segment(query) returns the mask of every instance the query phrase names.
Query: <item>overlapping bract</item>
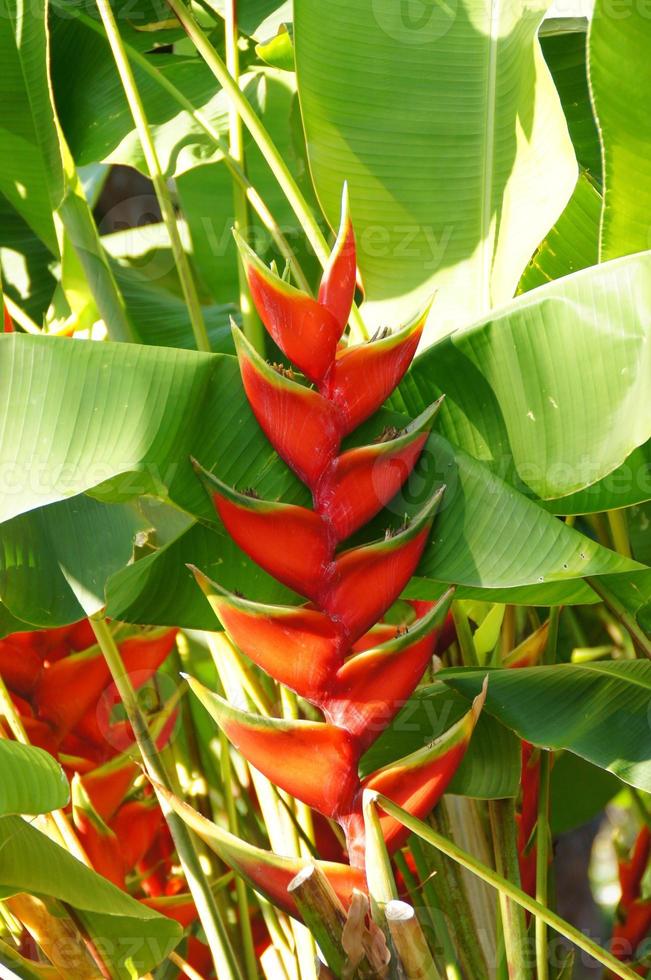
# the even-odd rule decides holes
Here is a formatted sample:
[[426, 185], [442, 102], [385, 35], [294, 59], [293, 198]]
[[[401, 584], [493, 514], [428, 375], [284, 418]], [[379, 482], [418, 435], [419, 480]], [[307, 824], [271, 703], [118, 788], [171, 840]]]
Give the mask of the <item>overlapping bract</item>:
[[[381, 432], [375, 443], [342, 451], [342, 440], [376, 411], [400, 381], [416, 351], [426, 316], [395, 333], [352, 347], [342, 342], [355, 291], [356, 273], [354, 235], [345, 201], [340, 231], [316, 300], [295, 289], [266, 268], [244, 242], [239, 242], [251, 294], [265, 327], [282, 352], [313, 386], [306, 385], [289, 369], [268, 365], [238, 330], [234, 335], [244, 388], [254, 414], [273, 447], [311, 491], [314, 509], [259, 499], [253, 490], [237, 491], [196, 465], [227, 532], [256, 563], [308, 601], [304, 606], [269, 606], [229, 593], [195, 569], [196, 577], [233, 642], [258, 666], [323, 711], [324, 722], [266, 718], [234, 707], [193, 680], [192, 687], [232, 742], [254, 766], [284, 790], [341, 824], [347, 840], [352, 875], [358, 878], [364, 862], [363, 789], [377, 788], [420, 817], [436, 804], [465, 752], [481, 703], [447, 733], [415, 754], [361, 780], [358, 773], [359, 758], [390, 722], [418, 684], [439, 644], [445, 648], [451, 640], [448, 612], [451, 590], [436, 604], [413, 603], [414, 620], [407, 628], [378, 623], [409, 583], [429, 538], [443, 489], [435, 490], [417, 515], [381, 540], [348, 547], [342, 543], [384, 508], [404, 485], [420, 456], [439, 407], [436, 403], [402, 431]], [[247, 856], [246, 875], [277, 902], [279, 888], [271, 888], [273, 861], [262, 873], [259, 854]], [[210, 842], [226, 860], [242, 866], [241, 847], [213, 834]], [[382, 827], [390, 851], [404, 842], [403, 829], [387, 818]]]
[[[112, 718], [119, 699], [89, 621], [84, 620], [62, 628], [15, 633], [0, 639], [0, 673], [29, 740], [57, 758], [72, 782], [71, 815], [75, 833], [93, 868], [121, 888], [133, 889], [130, 877], [135, 869], [140, 877], [134, 894], [151, 906], [185, 923], [197, 916], [193, 901], [185, 892], [185, 880], [171, 871], [176, 861], [173, 842], [150, 786], [133, 793], [134, 781], [141, 771], [132, 754], [133, 736], [128, 722]], [[161, 629], [117, 637], [121, 656], [134, 687], [139, 688], [149, 681], [174, 649], [176, 629]], [[156, 739], [161, 747], [168, 740], [176, 718], [174, 710], [161, 718]], [[0, 737], [11, 735], [11, 730], [0, 722]]]

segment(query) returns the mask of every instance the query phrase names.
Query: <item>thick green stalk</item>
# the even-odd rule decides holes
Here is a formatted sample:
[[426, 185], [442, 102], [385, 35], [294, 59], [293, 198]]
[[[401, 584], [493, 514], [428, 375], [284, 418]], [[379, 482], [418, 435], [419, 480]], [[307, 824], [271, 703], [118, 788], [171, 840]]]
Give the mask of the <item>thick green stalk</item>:
[[[239, 303], [242, 316], [242, 326], [244, 334], [258, 352], [264, 356], [265, 342], [263, 327], [253, 304], [243, 263], [238, 253], [237, 260], [239, 291]], [[225, 0], [225, 37], [226, 67], [235, 84], [239, 87], [239, 60], [237, 14], [237, 0]], [[243, 132], [241, 119], [231, 100], [229, 104], [229, 145], [230, 155], [246, 173]], [[235, 229], [246, 242], [249, 238], [249, 215], [246, 195], [241, 185], [234, 179], [232, 183]]]
[[[147, 74], [161, 87], [188, 113], [218, 147], [223, 155], [223, 161], [233, 177], [243, 189], [250, 204], [262, 224], [266, 228], [279, 251], [289, 265], [297, 286], [309, 294], [312, 289], [286, 237], [264, 201], [241, 167], [231, 155], [225, 141], [215, 127], [199, 108], [198, 109], [170, 79], [153, 65], [149, 59], [128, 43], [123, 41], [124, 47], [131, 62], [135, 64]], [[88, 28], [104, 36], [101, 26], [92, 18], [78, 10], [75, 14]]]
[[[172, 836], [188, 885], [193, 897], [213, 958], [217, 975], [225, 980], [244, 980], [229, 939], [227, 931], [219, 913], [212, 890], [201, 866], [190, 832], [181, 818], [159, 796], [159, 802]], [[161, 760], [157, 747], [150, 733], [129, 676], [125, 670], [121, 655], [103, 615], [98, 614], [89, 618], [99, 646], [105, 659], [133, 732], [147, 772], [154, 782], [171, 790], [170, 780]]]
[[385, 906], [385, 917], [394, 948], [400, 960], [405, 980], [442, 980], [437, 969], [424, 936], [414, 909], [403, 901], [393, 900]]
[[594, 943], [578, 929], [528, 895], [520, 888], [460, 848], [452, 841], [444, 837], [381, 794], [377, 794], [378, 804], [386, 813], [398, 820], [411, 831], [506, 896], [534, 915], [541, 918], [551, 927], [623, 980], [639, 980], [638, 975], [629, 967], [614, 957], [611, 953]]
[[[181, 0], [166, 0], [198, 51], [225, 91], [271, 169], [306, 235], [319, 262], [325, 269], [330, 253], [327, 242], [316, 220], [282, 156], [274, 144], [269, 134], [244, 95], [229, 73], [225, 64], [189, 11]], [[353, 305], [350, 318], [351, 332], [360, 340], [368, 339], [368, 333], [357, 308]]]
[[600, 579], [599, 576], [585, 578], [591, 587], [600, 597], [615, 617], [629, 633], [636, 646], [643, 655], [651, 660], [651, 639], [640, 626], [634, 616], [621, 602]]
[[[497, 871], [504, 878], [519, 885], [520, 881], [516, 835], [515, 807], [513, 799], [489, 800], [488, 805]], [[529, 976], [527, 931], [523, 909], [504, 892], [499, 892], [499, 898], [508, 974], [511, 980], [526, 980]]]
[[462, 655], [464, 666], [479, 666], [479, 663], [472, 633], [467, 616], [462, 606], [459, 601], [453, 601], [451, 609], [453, 618], [458, 642]]
[[434, 951], [442, 965], [446, 980], [461, 980], [461, 975], [452, 941], [450, 937], [444, 915], [438, 905], [438, 901], [427, 901], [427, 887], [431, 886], [431, 882], [426, 882], [422, 887], [413, 875], [401, 850], [394, 855], [394, 860], [406, 886], [411, 901], [414, 908], [418, 908], [422, 931], [423, 922], [425, 918], [427, 927], [433, 930], [437, 941], [440, 945], [440, 951], [437, 945]]
[[607, 515], [614, 546], [615, 550], [622, 555], [628, 558], [632, 558], [626, 515], [623, 509], [607, 511]]
[[149, 127], [144, 109], [109, 0], [97, 0], [97, 4], [130, 110], [133, 117], [164, 222], [168, 233], [184, 297], [186, 302], [197, 349], [206, 352], [210, 352], [210, 345], [197, 292], [188, 258], [183, 247], [172, 201]]
[[[549, 820], [550, 794], [551, 754], [541, 749], [539, 781], [539, 791], [536, 828], [536, 900], [546, 907], [548, 903], [550, 844], [551, 833]], [[535, 924], [535, 941], [537, 974], [538, 980], [548, 980], [549, 968], [548, 933], [546, 922], [536, 917]], [[543, 663], [549, 665], [556, 662], [559, 625], [561, 608], [557, 606], [550, 609], [549, 627], [546, 646], [543, 655]]]
[[[235, 885], [238, 910], [239, 925], [244, 953], [244, 965], [248, 980], [256, 980], [258, 974], [255, 951], [250, 919], [248, 898], [246, 884], [240, 876], [235, 876]], [[231, 833], [238, 836], [239, 832], [238, 822], [233, 791], [233, 774], [230, 756], [230, 745], [223, 731], [219, 728], [221, 778], [225, 801], [228, 828]]]

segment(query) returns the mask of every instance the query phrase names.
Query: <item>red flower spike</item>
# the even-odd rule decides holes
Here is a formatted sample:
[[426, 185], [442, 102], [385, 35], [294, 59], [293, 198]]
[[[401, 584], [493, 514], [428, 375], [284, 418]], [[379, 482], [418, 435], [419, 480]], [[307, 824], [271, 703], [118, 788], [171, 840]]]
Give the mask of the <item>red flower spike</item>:
[[34, 695], [34, 703], [39, 717], [50, 724], [60, 739], [76, 725], [87, 711], [95, 706], [102, 691], [109, 681], [109, 671], [103, 658], [94, 649], [62, 658], [41, 673]]
[[326, 715], [331, 722], [346, 729], [359, 740], [361, 751], [365, 751], [388, 725], [418, 684], [434, 653], [439, 630], [444, 621], [451, 602], [454, 589], [449, 589], [430, 612], [407, 631], [382, 645], [351, 658], [339, 669], [333, 686], [335, 693], [323, 704]]
[[546, 646], [549, 629], [549, 621], [547, 620], [504, 658], [502, 662], [503, 667], [518, 668], [536, 666]]
[[357, 784], [356, 771], [358, 752], [354, 743], [347, 732], [335, 726], [317, 722], [268, 718], [235, 708], [192, 678], [188, 678], [189, 684], [202, 703], [233, 744], [252, 765], [284, 790], [329, 817], [333, 817], [350, 805]]
[[301, 594], [314, 598], [317, 593], [324, 568], [329, 559], [331, 550], [328, 543], [326, 529], [322, 521], [313, 511], [299, 506], [260, 500], [232, 490], [211, 474], [198, 468], [226, 529], [240, 547], [259, 565], [280, 581]]
[[[334, 318], [339, 328], [339, 338], [343, 332], [348, 321], [354, 297], [357, 274], [355, 240], [349, 207], [348, 185], [344, 185], [340, 225], [337, 238], [322, 278], [317, 301], [327, 308]], [[330, 359], [335, 359], [333, 350]]]
[[124, 799], [134, 780], [139, 773], [138, 767], [128, 756], [120, 756], [82, 776], [81, 780], [94, 808], [104, 821], [110, 820]]
[[316, 392], [286, 377], [267, 364], [257, 353], [239, 329], [234, 329], [233, 334], [245, 392], [258, 422], [276, 451], [309, 487], [315, 487], [319, 478], [338, 450], [340, 433], [336, 410], [328, 400]]
[[81, 843], [95, 871], [102, 875], [120, 888], [125, 888], [125, 868], [119, 843], [115, 833], [106, 824], [94, 808], [79, 776], [74, 776], [71, 783], [72, 811], [74, 824]]
[[[419, 602], [407, 609], [409, 627], [378, 623], [413, 575], [428, 539], [443, 487], [411, 522], [382, 540], [336, 553], [336, 545], [352, 534], [393, 498], [417, 463], [438, 407], [437, 403], [395, 437], [339, 454], [341, 439], [379, 407], [402, 378], [422, 334], [425, 315], [395, 335], [343, 350], [335, 343], [349, 316], [355, 285], [354, 239], [345, 200], [340, 234], [322, 282], [317, 303], [282, 283], [244, 249], [244, 258], [262, 318], [286, 354], [319, 386], [319, 393], [296, 382], [288, 369], [273, 369], [263, 361], [239, 331], [234, 336], [245, 392], [258, 422], [276, 450], [312, 491], [313, 510], [249, 498], [202, 474], [228, 532], [258, 564], [311, 601], [297, 608], [262, 605], [231, 595], [193, 570], [230, 637], [256, 664], [325, 712], [326, 724], [263, 718], [236, 709], [195, 683], [195, 692], [245, 757], [280, 787], [327, 815], [335, 816], [347, 834], [351, 859], [361, 867], [364, 859], [363, 787], [378, 784], [422, 816], [436, 803], [464, 753], [479, 707], [431, 747], [360, 782], [357, 761], [416, 686], [438, 642], [448, 645], [453, 631], [445, 614], [449, 595], [437, 605]], [[227, 847], [221, 830], [220, 846], [210, 843], [224, 860], [285, 909], [289, 875], [270, 865], [263, 852], [242, 854], [242, 843], [231, 837]], [[322, 329], [326, 311], [337, 323], [337, 332]], [[385, 821], [388, 840], [399, 839], [397, 826]], [[351, 869], [336, 864], [344, 876], [350, 899]]]
[[421, 511], [405, 529], [386, 539], [346, 551], [336, 558], [333, 569], [323, 584], [318, 600], [330, 617], [341, 624], [350, 642], [354, 642], [392, 605], [414, 573], [428, 539], [430, 528], [444, 491], [441, 487]]
[[[371, 790], [381, 793], [418, 818], [422, 818], [429, 813], [441, 797], [455, 773], [465, 753], [485, 700], [487, 684], [486, 678], [482, 691], [474, 700], [468, 713], [431, 744], [375, 772], [362, 782], [360, 791]], [[392, 817], [382, 813], [380, 818], [384, 839], [390, 854], [402, 846], [409, 835], [410, 831]], [[350, 819], [347, 829], [348, 846], [351, 863], [355, 863], [363, 837], [363, 818], [361, 814], [361, 799], [358, 799], [359, 811]]]
[[124, 866], [128, 869], [134, 868], [144, 857], [154, 840], [162, 824], [163, 814], [155, 798], [152, 797], [146, 800], [135, 800], [124, 803], [114, 815], [110, 822], [111, 829], [120, 843], [120, 848]]
[[[299, 857], [285, 857], [252, 845], [240, 839], [204, 817], [191, 807], [160, 786], [156, 786], [157, 791], [186, 823], [225, 863], [248, 881], [252, 887], [266, 897], [276, 906], [299, 919], [293, 897], [287, 891], [287, 887], [296, 874], [304, 868], [307, 862]], [[335, 892], [346, 909], [350, 905], [353, 890], [366, 890], [364, 872], [344, 864], [317, 860], [317, 864], [329, 880]]]
[[321, 387], [321, 394], [338, 408], [341, 416], [342, 436], [351, 432], [380, 407], [401, 380], [415, 353], [429, 312], [429, 306], [422, 315], [398, 332], [377, 340], [347, 348], [339, 352], [332, 368]]
[[133, 676], [133, 681], [136, 686], [140, 686], [150, 679], [166, 659], [174, 647], [178, 629], [157, 630], [135, 635], [124, 640], [119, 644], [120, 652], [127, 672]]
[[334, 310], [327, 309], [327, 304], [316, 301], [280, 278], [261, 261], [239, 235], [234, 230], [234, 235], [245, 270], [252, 298], [262, 321], [272, 338], [284, 353], [311, 381], [319, 382], [331, 364], [346, 321], [341, 326]]
[[629, 859], [619, 861], [618, 872], [621, 890], [620, 908], [628, 909], [634, 901], [640, 897], [642, 880], [644, 876], [651, 857], [651, 832], [647, 825], [643, 825], [638, 834]]
[[337, 457], [330, 468], [325, 472], [315, 491], [315, 510], [329, 522], [337, 541], [344, 540], [372, 518], [397, 494], [416, 464], [441, 403], [440, 398], [396, 437], [387, 441], [353, 449]]
[[5, 333], [11, 333], [15, 331], [13, 321], [5, 305], [3, 303], [3, 325]]
[[301, 696], [319, 703], [328, 687], [329, 679], [342, 663], [341, 639], [330, 619], [319, 611], [305, 607], [266, 605], [249, 601], [224, 590], [191, 565], [192, 571], [224, 628], [239, 649], [261, 668]]
[[38, 681], [42, 668], [42, 662], [37, 652], [30, 648], [23, 648], [12, 641], [10, 636], [0, 641], [0, 675], [9, 689], [13, 692], [28, 698], [32, 693]]
[[198, 919], [198, 913], [192, 895], [188, 893], [182, 893], [175, 895], [162, 895], [140, 898], [142, 904], [176, 921], [185, 929], [192, 925]]

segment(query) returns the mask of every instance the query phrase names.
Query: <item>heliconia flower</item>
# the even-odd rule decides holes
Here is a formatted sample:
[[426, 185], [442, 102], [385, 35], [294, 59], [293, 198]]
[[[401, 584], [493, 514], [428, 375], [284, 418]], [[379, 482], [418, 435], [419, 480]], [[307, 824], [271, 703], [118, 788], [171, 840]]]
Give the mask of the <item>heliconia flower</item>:
[[120, 848], [124, 864], [127, 869], [132, 869], [142, 860], [152, 844], [163, 823], [163, 814], [155, 798], [151, 798], [131, 800], [121, 805], [108, 824], [120, 843]]
[[[231, 594], [193, 568], [194, 574], [231, 639], [256, 664], [324, 712], [325, 721], [275, 719], [240, 710], [190, 679], [191, 687], [242, 755], [279, 787], [341, 825], [347, 838], [349, 860], [358, 870], [339, 865], [363, 887], [364, 854], [363, 789], [375, 787], [418, 816], [425, 816], [442, 796], [466, 749], [484, 697], [477, 699], [466, 717], [421, 751], [360, 780], [358, 761], [418, 686], [442, 637], [451, 638], [447, 617], [451, 590], [436, 603], [413, 603], [413, 620], [401, 628], [381, 621], [412, 578], [428, 542], [445, 487], [434, 488], [421, 510], [374, 542], [341, 544], [387, 506], [411, 475], [425, 447], [440, 401], [403, 429], [382, 431], [374, 444], [341, 449], [342, 440], [381, 406], [403, 377], [415, 353], [429, 310], [397, 332], [351, 347], [340, 342], [350, 314], [356, 283], [354, 236], [345, 198], [341, 227], [316, 300], [283, 282], [239, 242], [242, 258], [259, 316], [284, 354], [315, 387], [310, 387], [288, 367], [268, 365], [237, 328], [233, 333], [244, 389], [254, 414], [273, 447], [311, 491], [313, 509], [258, 498], [254, 490], [233, 490], [195, 464], [227, 532], [259, 566], [309, 601], [303, 606], [270, 606]], [[293, 911], [284, 889], [297, 868], [296, 860], [268, 858], [220, 831], [208, 831], [198, 814], [181, 813], [224, 859], [282, 907]], [[405, 837], [397, 823], [383, 817], [383, 831], [392, 850]]]
[[11, 333], [15, 331], [13, 321], [5, 305], [3, 303], [3, 328], [5, 333]]
[[174, 895], [167, 895], [147, 896], [140, 899], [142, 904], [176, 921], [185, 929], [194, 923], [198, 917], [198, 913], [192, 895], [185, 892]]
[[[243, 877], [258, 891], [270, 900], [273, 904], [292, 915], [299, 918], [294, 900], [287, 890], [288, 884], [307, 863], [304, 858], [281, 856], [253, 845], [235, 836], [203, 816], [190, 806], [157, 784], [155, 789], [212, 850], [231, 868]], [[365, 881], [363, 872], [346, 864], [327, 861], [316, 861], [317, 865], [324, 872], [345, 909], [349, 906], [354, 890], [365, 889]]]
[[[651, 857], [651, 833], [646, 825], [642, 825], [630, 853], [621, 858], [618, 863], [618, 874], [621, 891], [621, 896], [617, 909], [611, 945], [613, 954], [623, 961], [635, 961], [639, 955], [641, 945], [651, 930], [651, 898], [643, 892], [643, 880], [648, 870]], [[646, 976], [649, 968], [641, 965], [636, 971], [642, 976]]]
[[[536, 893], [537, 848], [536, 839], [540, 785], [540, 750], [525, 740], [521, 741], [521, 766], [519, 806], [516, 815], [518, 856], [521, 884], [524, 891], [534, 898]], [[546, 647], [550, 621], [546, 621], [503, 659], [503, 666], [516, 669], [534, 666], [538, 664]]]
[[121, 846], [115, 833], [104, 821], [94, 807], [79, 776], [75, 775], [71, 782], [72, 814], [75, 828], [81, 844], [95, 870], [120, 888], [125, 888], [125, 866], [122, 854]]

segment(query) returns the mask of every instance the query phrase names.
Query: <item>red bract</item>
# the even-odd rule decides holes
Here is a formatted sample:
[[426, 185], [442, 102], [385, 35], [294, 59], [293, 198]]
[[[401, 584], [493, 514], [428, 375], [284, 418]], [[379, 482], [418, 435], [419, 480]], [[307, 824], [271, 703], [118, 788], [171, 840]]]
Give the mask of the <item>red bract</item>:
[[[404, 628], [378, 623], [412, 578], [428, 540], [444, 488], [436, 488], [419, 513], [377, 541], [341, 548], [342, 542], [385, 507], [409, 477], [425, 445], [438, 408], [437, 402], [403, 430], [380, 431], [377, 442], [340, 452], [342, 440], [380, 407], [402, 378], [416, 350], [426, 316], [395, 333], [349, 348], [338, 343], [348, 319], [355, 287], [354, 235], [345, 203], [340, 233], [316, 301], [283, 282], [242, 244], [241, 251], [253, 297], [262, 321], [284, 354], [317, 388], [308, 387], [290, 369], [267, 365], [238, 330], [234, 336], [244, 387], [256, 418], [275, 449], [311, 490], [314, 509], [262, 500], [251, 489], [238, 493], [196, 465], [225, 527], [242, 549], [276, 578], [309, 600], [308, 606], [291, 607], [263, 605], [230, 594], [195, 569], [195, 575], [230, 637], [257, 665], [324, 711], [326, 722], [274, 720], [234, 708], [193, 680], [191, 686], [234, 744], [251, 763], [284, 790], [340, 823], [346, 835], [350, 860], [360, 875], [364, 860], [363, 789], [378, 789], [421, 818], [436, 804], [462, 759], [483, 701], [481, 696], [464, 718], [432, 744], [360, 781], [358, 761], [415, 689], [435, 652], [451, 599], [452, 589], [436, 604], [417, 604], [415, 622]], [[221, 855], [281, 905], [289, 907], [283, 892], [293, 865], [258, 851], [255, 856], [220, 832], [210, 840]], [[390, 850], [396, 850], [407, 836], [396, 822], [382, 817], [382, 827]]]
[[[621, 892], [621, 898], [617, 909], [612, 941], [612, 953], [623, 961], [635, 961], [639, 954], [638, 950], [651, 929], [651, 900], [643, 890], [643, 880], [648, 869], [651, 856], [651, 834], [646, 824], [639, 832], [630, 854], [620, 860], [618, 869]], [[641, 976], [647, 976], [648, 968], [641, 966], [637, 969]]]

